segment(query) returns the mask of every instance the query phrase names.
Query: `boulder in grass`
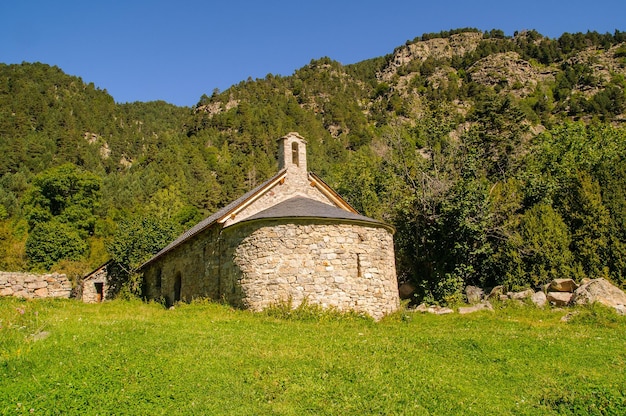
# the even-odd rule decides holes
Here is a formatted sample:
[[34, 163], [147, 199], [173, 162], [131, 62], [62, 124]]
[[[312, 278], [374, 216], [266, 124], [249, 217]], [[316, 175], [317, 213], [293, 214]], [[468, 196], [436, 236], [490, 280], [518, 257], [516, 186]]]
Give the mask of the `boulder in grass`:
[[500, 299], [500, 295], [504, 295], [504, 287], [500, 285], [493, 288], [487, 297], [489, 299], [494, 299], [492, 298]]
[[547, 301], [547, 299], [546, 294], [542, 291], [537, 291], [539, 292], [535, 292], [531, 297], [531, 300], [537, 307], [542, 308], [546, 305]]
[[430, 306], [423, 303], [414, 309], [417, 311], [424, 313], [429, 313], [439, 315], [449, 314], [454, 312], [452, 309], [436, 305], [432, 305]]
[[548, 301], [556, 306], [567, 306], [572, 300], [573, 294], [569, 292], [549, 292], [546, 296]]
[[580, 286], [574, 293], [573, 298], [573, 302], [578, 305], [583, 305], [597, 302], [609, 307], [614, 308], [619, 314], [626, 314], [626, 293], [615, 286], [605, 279], [600, 278], [591, 280]]
[[488, 302], [483, 302], [485, 303], [480, 303], [470, 306], [464, 307], [460, 307], [458, 311], [461, 314], [466, 314], [484, 310], [488, 310], [493, 311], [493, 309], [492, 305]]
[[481, 302], [484, 292], [481, 288], [474, 286], [467, 286], [465, 289], [465, 293], [469, 304], [475, 304]]
[[523, 300], [529, 298], [533, 296], [535, 292], [531, 289], [529, 289], [519, 292], [512, 292], [508, 293], [508, 297], [511, 299], [516, 300]]
[[547, 291], [552, 292], [568, 292], [573, 293], [578, 287], [575, 282], [571, 279], [553, 279]]

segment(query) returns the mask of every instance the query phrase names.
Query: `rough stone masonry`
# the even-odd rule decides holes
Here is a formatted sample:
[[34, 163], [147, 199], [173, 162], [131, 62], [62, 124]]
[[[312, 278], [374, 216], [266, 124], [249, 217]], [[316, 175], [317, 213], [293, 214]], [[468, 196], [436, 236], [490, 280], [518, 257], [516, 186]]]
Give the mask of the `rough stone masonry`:
[[246, 307], [259, 311], [273, 304], [290, 300], [297, 305], [305, 301], [342, 310], [352, 310], [366, 313], [377, 319], [396, 310], [398, 306], [397, 283], [394, 262], [392, 235], [383, 228], [370, 227], [359, 224], [337, 224], [321, 221], [316, 223], [276, 220], [263, 224], [243, 224], [239, 227], [233, 227], [227, 235], [230, 262], [225, 265], [225, 274], [242, 288], [242, 300]]
[[69, 298], [72, 290], [72, 285], [65, 275], [56, 273], [40, 275], [28, 273], [12, 272], [0, 272], [0, 296], [12, 296], [30, 299], [41, 298]]

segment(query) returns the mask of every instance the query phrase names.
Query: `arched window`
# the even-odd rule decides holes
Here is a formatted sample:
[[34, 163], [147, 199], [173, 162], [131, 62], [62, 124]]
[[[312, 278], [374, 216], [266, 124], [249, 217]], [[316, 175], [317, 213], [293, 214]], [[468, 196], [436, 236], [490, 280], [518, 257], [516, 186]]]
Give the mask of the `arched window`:
[[296, 142], [292, 142], [291, 149], [292, 147], [292, 164], [296, 165], [294, 166], [299, 166], [299, 154], [298, 143]]

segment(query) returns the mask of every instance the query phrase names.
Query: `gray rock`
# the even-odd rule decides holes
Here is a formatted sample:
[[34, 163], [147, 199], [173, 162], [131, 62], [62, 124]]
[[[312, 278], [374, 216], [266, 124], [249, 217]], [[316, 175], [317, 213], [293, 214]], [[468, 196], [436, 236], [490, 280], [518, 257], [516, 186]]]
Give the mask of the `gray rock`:
[[449, 314], [454, 312], [452, 309], [435, 305], [430, 306], [423, 303], [422, 303], [414, 310], [424, 313], [429, 313], [439, 315]]
[[489, 299], [496, 298], [500, 298], [500, 295], [504, 295], [504, 287], [500, 285], [493, 288], [487, 297]]
[[511, 299], [517, 300], [521, 300], [525, 299], [530, 298], [534, 295], [535, 292], [531, 289], [529, 289], [519, 292], [512, 292], [508, 293], [508, 297]]
[[553, 304], [557, 306], [565, 306], [569, 304], [573, 298], [573, 294], [569, 292], [549, 292], [546, 296], [548, 301]]
[[577, 289], [578, 285], [571, 279], [554, 279], [550, 284], [548, 291], [553, 292], [568, 292], [573, 293]]
[[434, 307], [433, 310], [429, 310], [429, 312], [438, 315], [442, 315], [447, 314], [454, 313], [454, 310], [450, 308], [437, 306], [438, 307]]
[[546, 294], [542, 291], [537, 291], [539, 292], [535, 292], [531, 297], [531, 300], [537, 307], [542, 308], [546, 305], [547, 301], [547, 299]]
[[468, 286], [465, 288], [465, 292], [468, 302], [468, 303], [473, 304], [480, 303], [484, 295], [484, 291], [480, 288], [475, 286]]
[[493, 309], [492, 305], [488, 302], [483, 302], [485, 303], [481, 303], [466, 307], [460, 307], [459, 309], [459, 313], [461, 314], [465, 314], [472, 313], [483, 310], [488, 310], [493, 311]]
[[626, 312], [626, 294], [621, 290], [603, 278], [594, 279], [580, 286], [574, 293], [573, 298], [573, 302], [578, 305], [583, 305], [597, 302], [609, 307], [616, 309], [617, 313], [622, 313]]

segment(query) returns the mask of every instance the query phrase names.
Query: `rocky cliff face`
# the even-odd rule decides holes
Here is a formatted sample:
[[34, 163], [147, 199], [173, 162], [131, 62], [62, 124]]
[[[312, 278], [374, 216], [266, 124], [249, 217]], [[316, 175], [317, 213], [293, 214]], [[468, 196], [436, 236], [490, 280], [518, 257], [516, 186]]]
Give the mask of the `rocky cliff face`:
[[480, 60], [470, 67], [468, 71], [472, 80], [480, 84], [505, 89], [509, 91], [520, 98], [530, 94], [534, 91], [538, 84], [549, 81], [554, 81], [556, 70], [553, 68], [534, 65], [527, 61], [521, 58], [519, 54], [515, 52], [507, 52], [490, 55]]
[[[519, 53], [513, 51], [489, 54], [476, 62], [467, 69], [472, 81], [482, 85], [493, 87], [505, 93], [511, 93], [520, 98], [530, 95], [538, 85], [554, 82], [557, 74], [563, 70], [563, 66], [571, 66], [582, 65], [590, 68], [590, 73], [585, 82], [575, 85], [574, 92], [581, 92], [588, 98], [604, 88], [616, 76], [626, 76], [626, 58], [623, 57], [625, 44], [614, 46], [607, 50], [595, 47], [591, 47], [562, 62], [544, 66], [536, 61], [523, 59]], [[415, 68], [430, 58], [438, 63], [432, 74], [428, 78], [429, 84], [436, 88], [449, 79], [451, 74], [458, 75], [458, 71], [442, 63], [456, 57], [462, 57], [476, 50], [483, 41], [494, 43], [494, 40], [484, 40], [482, 33], [468, 32], [446, 37], [417, 42], [397, 48], [385, 68], [378, 73], [377, 77], [380, 82], [391, 83], [397, 91], [405, 91], [416, 74]], [[514, 38], [509, 42], [515, 42]]]
[[617, 75], [626, 76], [626, 58], [620, 56], [620, 52], [626, 48], [626, 44], [620, 44], [613, 47], [606, 51], [595, 47], [589, 48], [579, 53], [567, 60], [567, 65], [571, 66], [580, 65], [589, 67], [591, 71], [589, 83], [581, 83], [576, 86], [576, 91], [583, 93], [587, 97], [591, 96], [599, 91], [610, 82], [613, 77]]
[[482, 33], [472, 32], [467, 32], [450, 36], [449, 38], [438, 38], [414, 43], [400, 47], [395, 50], [392, 58], [386, 68], [383, 69], [379, 75], [379, 79], [385, 81], [389, 81], [397, 74], [399, 69], [416, 60], [422, 62], [429, 58], [438, 59], [449, 59], [458, 56], [462, 56], [475, 50], [481, 41], [483, 37]]

